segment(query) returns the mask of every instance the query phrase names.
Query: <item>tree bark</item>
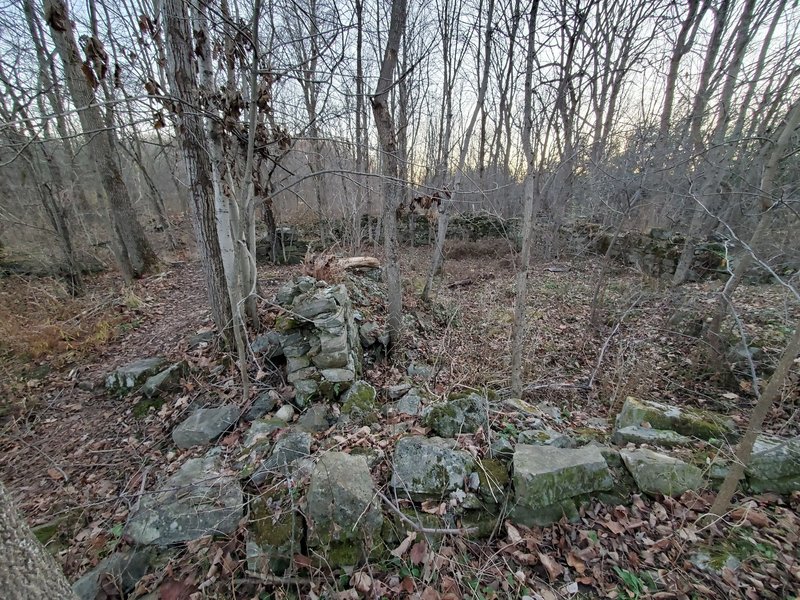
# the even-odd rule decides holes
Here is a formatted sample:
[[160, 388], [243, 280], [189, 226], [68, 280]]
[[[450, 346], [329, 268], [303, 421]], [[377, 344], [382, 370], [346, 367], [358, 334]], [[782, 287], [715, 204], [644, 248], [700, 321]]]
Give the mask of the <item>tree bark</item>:
[[383, 184], [385, 196], [383, 215], [384, 241], [389, 310], [387, 324], [391, 341], [395, 344], [402, 332], [402, 288], [399, 261], [399, 252], [397, 236], [396, 209], [402, 196], [403, 186], [399, 178], [400, 157], [398, 151], [396, 132], [389, 104], [389, 97], [393, 83], [393, 77], [398, 59], [400, 41], [405, 27], [406, 15], [406, 0], [392, 0], [391, 19], [387, 42], [376, 89], [371, 101], [381, 149], [383, 153]]
[[208, 142], [201, 115], [197, 109], [200, 104], [196, 74], [192, 53], [193, 47], [186, 4], [181, 0], [165, 0], [163, 7], [167, 52], [169, 84], [175, 104], [175, 110], [178, 121], [178, 138], [187, 171], [189, 186], [189, 205], [193, 227], [215, 325], [228, 343], [233, 342], [232, 325], [232, 312], [217, 231], [216, 210], [212, 180], [212, 168], [207, 149]]
[[0, 587], [3, 597], [12, 598], [16, 600], [38, 600], [51, 599], [78, 600], [62, 571], [53, 558], [36, 538], [13, 504], [12, 499], [0, 481], [0, 553], [3, 557], [0, 567]]

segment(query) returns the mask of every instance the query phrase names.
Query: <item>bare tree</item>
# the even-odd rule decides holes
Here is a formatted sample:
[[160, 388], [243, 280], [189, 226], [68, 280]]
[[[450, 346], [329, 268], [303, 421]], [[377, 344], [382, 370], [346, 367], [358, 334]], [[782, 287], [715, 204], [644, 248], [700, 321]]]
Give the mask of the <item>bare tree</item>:
[[396, 68], [401, 39], [404, 31], [406, 18], [406, 0], [393, 0], [390, 25], [379, 77], [374, 95], [370, 98], [382, 153], [384, 200], [383, 219], [386, 273], [388, 289], [388, 330], [393, 344], [397, 341], [402, 332], [402, 292], [397, 235], [396, 210], [401, 200], [403, 192], [403, 184], [399, 177], [400, 173], [400, 159], [396, 131], [389, 103], [389, 96], [394, 85], [393, 76]]
[[122, 177], [117, 150], [118, 142], [113, 124], [104, 119], [95, 97], [95, 90], [100, 80], [106, 77], [108, 68], [108, 57], [100, 41], [92, 36], [87, 40], [87, 61], [82, 61], [74, 34], [73, 25], [66, 4], [63, 0], [44, 0], [45, 18], [63, 66], [67, 88], [77, 111], [90, 155], [97, 168], [109, 204], [114, 234], [114, 249], [117, 262], [124, 276], [130, 280], [143, 275], [156, 265], [157, 259], [138, 221]]

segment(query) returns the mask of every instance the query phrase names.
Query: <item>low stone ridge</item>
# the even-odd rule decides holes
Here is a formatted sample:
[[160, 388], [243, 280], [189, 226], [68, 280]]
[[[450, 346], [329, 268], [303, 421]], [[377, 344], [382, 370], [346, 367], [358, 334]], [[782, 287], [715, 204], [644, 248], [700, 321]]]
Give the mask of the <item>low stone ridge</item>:
[[440, 498], [452, 491], [463, 488], [465, 480], [472, 470], [475, 461], [469, 453], [457, 449], [455, 441], [436, 437], [430, 438], [419, 436], [407, 436], [399, 440], [395, 447], [392, 476], [390, 483], [400, 498], [409, 497], [414, 500]]
[[114, 590], [118, 591], [124, 595], [133, 590], [137, 582], [146, 574], [152, 557], [149, 552], [138, 550], [132, 550], [125, 552], [116, 552], [106, 557], [95, 567], [86, 573], [72, 584], [72, 590], [80, 600], [96, 600], [101, 591], [101, 583], [104, 587], [110, 584]]
[[355, 321], [353, 307], [346, 287], [343, 283], [331, 286], [302, 275], [280, 289], [276, 297], [277, 303], [286, 309], [286, 313], [278, 317], [275, 328], [281, 332], [281, 347], [287, 361], [287, 379], [295, 388], [295, 404], [302, 409], [313, 400], [324, 398], [333, 401], [349, 388], [361, 372], [362, 364], [362, 352], [358, 326]]
[[628, 396], [615, 422], [615, 429], [619, 430], [630, 426], [641, 427], [643, 423], [648, 423], [653, 429], [670, 430], [686, 436], [703, 440], [718, 439], [725, 439], [731, 441], [737, 439], [737, 429], [732, 419], [704, 410], [677, 407], [650, 401], [641, 400]]
[[688, 446], [692, 444], [692, 439], [674, 431], [648, 428], [636, 426], [629, 426], [615, 430], [611, 438], [614, 443], [618, 445], [624, 445], [629, 443], [640, 444], [650, 444], [670, 448], [678, 446]]
[[473, 433], [482, 427], [488, 428], [488, 402], [487, 398], [475, 392], [471, 392], [465, 395], [453, 395], [449, 400], [429, 406], [424, 413], [424, 422], [438, 435], [442, 437], [453, 437], [459, 434]]
[[172, 435], [173, 440], [179, 448], [189, 448], [193, 446], [207, 444], [235, 425], [239, 417], [239, 409], [234, 405], [226, 405], [216, 408], [198, 409], [184, 421], [174, 428]]
[[627, 468], [633, 477], [639, 489], [647, 494], [658, 494], [677, 497], [689, 490], [700, 490], [703, 485], [703, 476], [701, 471], [698, 467], [686, 463], [682, 460], [646, 449], [621, 450], [620, 455]]
[[517, 504], [533, 509], [546, 507], [567, 499], [601, 490], [611, 489], [612, 481], [608, 466], [599, 448], [588, 446], [578, 449], [565, 449], [546, 446], [538, 446], [518, 444], [513, 458], [514, 484]]
[[164, 357], [154, 357], [136, 361], [119, 367], [107, 375], [105, 381], [105, 385], [108, 391], [117, 394], [125, 394], [141, 386], [150, 377], [159, 373], [169, 363]]
[[367, 462], [363, 456], [354, 456], [341, 452], [332, 452], [322, 456], [312, 472], [306, 500], [306, 514], [308, 522], [308, 545], [323, 551], [329, 562], [333, 560], [332, 566], [352, 565], [367, 557], [372, 547], [372, 541], [378, 534], [383, 523], [383, 517]]
[[137, 544], [163, 546], [190, 541], [206, 535], [229, 535], [235, 531], [243, 512], [243, 496], [242, 489], [234, 478], [223, 474], [223, 465], [213, 450], [206, 457], [190, 459], [152, 494], [145, 494], [141, 499], [138, 509], [130, 516], [124, 532]]

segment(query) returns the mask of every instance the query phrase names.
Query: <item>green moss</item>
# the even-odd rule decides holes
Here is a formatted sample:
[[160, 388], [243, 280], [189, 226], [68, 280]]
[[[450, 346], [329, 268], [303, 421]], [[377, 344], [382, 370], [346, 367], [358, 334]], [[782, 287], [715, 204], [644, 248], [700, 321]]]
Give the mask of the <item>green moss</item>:
[[285, 314], [281, 314], [276, 317], [275, 324], [274, 326], [275, 330], [281, 333], [286, 333], [293, 329], [297, 327], [298, 323], [297, 320]]
[[477, 468], [480, 484], [480, 494], [483, 499], [488, 502], [498, 502], [502, 500], [506, 489], [510, 481], [510, 477], [505, 464], [498, 460], [492, 459], [485, 459], [478, 461]]
[[140, 419], [146, 417], [152, 407], [156, 412], [164, 405], [164, 398], [143, 398], [133, 406], [132, 411], [133, 416]]
[[347, 392], [345, 396], [345, 401], [342, 407], [342, 413], [350, 415], [357, 414], [364, 415], [374, 410], [375, 406], [376, 393], [374, 388], [370, 385], [364, 382], [358, 381]]

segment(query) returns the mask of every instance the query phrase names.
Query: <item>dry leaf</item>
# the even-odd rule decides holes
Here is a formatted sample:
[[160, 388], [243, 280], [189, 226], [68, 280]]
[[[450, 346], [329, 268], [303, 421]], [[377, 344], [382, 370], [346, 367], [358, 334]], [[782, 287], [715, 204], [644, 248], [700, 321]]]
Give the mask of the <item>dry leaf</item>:
[[350, 583], [359, 593], [366, 594], [372, 589], [372, 578], [367, 574], [363, 572], [356, 572], [351, 575], [350, 579]]
[[421, 564], [424, 560], [426, 556], [427, 552], [427, 544], [425, 540], [423, 540], [414, 544], [411, 549], [410, 555], [410, 559], [413, 565], [417, 566]]
[[505, 524], [508, 537], [510, 543], [515, 545], [521, 543], [523, 539], [517, 528], [512, 525], [509, 521], [506, 521]]
[[538, 556], [540, 562], [547, 572], [551, 582], [555, 581], [563, 572], [563, 568], [561, 565], [546, 554], [539, 553]]
[[402, 557], [408, 550], [408, 549], [415, 540], [417, 535], [417, 532], [408, 532], [406, 538], [402, 541], [398, 547], [391, 551], [392, 555], [398, 558], [402, 558]]

